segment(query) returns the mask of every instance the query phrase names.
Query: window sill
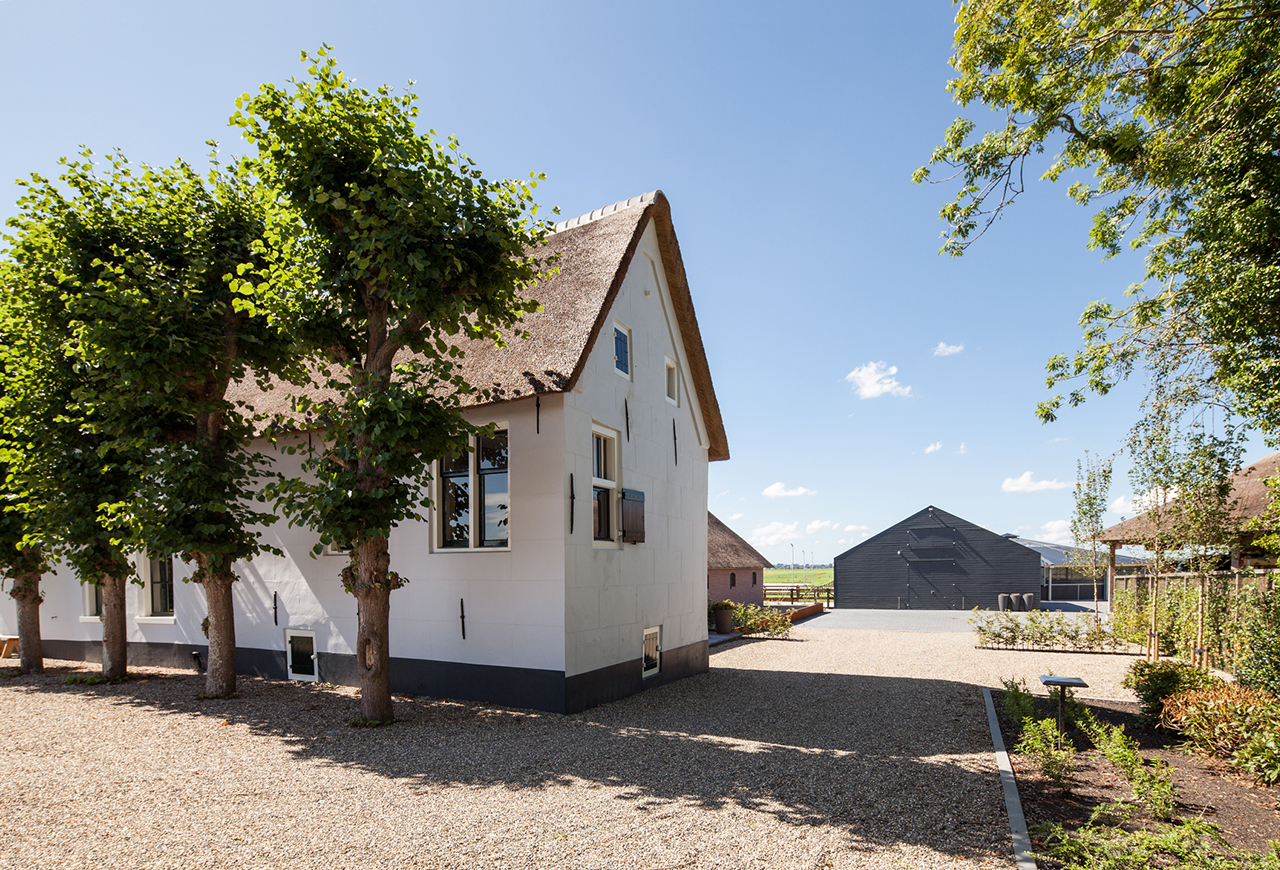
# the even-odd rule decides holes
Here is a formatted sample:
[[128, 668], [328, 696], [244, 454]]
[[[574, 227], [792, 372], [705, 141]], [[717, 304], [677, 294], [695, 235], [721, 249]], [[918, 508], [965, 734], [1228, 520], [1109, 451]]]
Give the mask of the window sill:
[[595, 550], [621, 550], [622, 546], [619, 542], [609, 541], [592, 540], [592, 548]]
[[508, 547], [463, 548], [436, 548], [433, 554], [464, 554], [487, 553], [510, 553], [512, 548]]
[[176, 625], [176, 616], [137, 616], [134, 621], [141, 625]]
[[79, 616], [79, 623], [101, 623], [101, 616]]

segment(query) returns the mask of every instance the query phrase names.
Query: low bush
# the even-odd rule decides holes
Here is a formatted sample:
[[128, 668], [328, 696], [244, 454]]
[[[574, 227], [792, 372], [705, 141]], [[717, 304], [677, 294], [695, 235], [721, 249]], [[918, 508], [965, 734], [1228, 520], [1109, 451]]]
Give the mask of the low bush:
[[1059, 611], [1052, 612], [1038, 610], [1022, 613], [1007, 611], [983, 611], [975, 608], [969, 622], [974, 628], [979, 647], [1013, 649], [1046, 649], [1088, 651], [1105, 651], [1118, 649], [1123, 643], [1114, 637], [1105, 621], [1097, 614], [1085, 613], [1069, 615]]
[[1146, 805], [1153, 818], [1164, 821], [1172, 819], [1176, 804], [1176, 792], [1172, 783], [1169, 765], [1161, 761], [1144, 757], [1138, 751], [1137, 741], [1128, 735], [1121, 726], [1108, 726], [1098, 722], [1091, 711], [1086, 711], [1077, 717], [1078, 724], [1097, 749], [1105, 755], [1131, 785], [1136, 799]]
[[1069, 791], [1070, 779], [1075, 767], [1074, 746], [1068, 741], [1063, 741], [1056, 723], [1048, 718], [1037, 720], [1029, 718], [1023, 720], [1022, 733], [1016, 746], [1016, 751], [1028, 756], [1046, 776], [1065, 792]]
[[1236, 666], [1235, 675], [1239, 682], [1246, 686], [1265, 690], [1280, 698], [1280, 591], [1269, 591], [1258, 595], [1255, 608], [1250, 611], [1244, 626], [1244, 644], [1246, 651]]
[[1002, 704], [1003, 710], [1015, 729], [1015, 735], [1021, 733], [1024, 723], [1028, 720], [1034, 718], [1034, 700], [1024, 679], [1009, 679], [1001, 680], [1004, 690]]
[[1175, 867], [1181, 870], [1275, 870], [1280, 867], [1280, 857], [1273, 848], [1265, 853], [1232, 853], [1218, 829], [1202, 819], [1188, 819], [1172, 825], [1134, 828], [1123, 808], [1105, 804], [1097, 810], [1088, 825], [1070, 832], [1060, 825], [1053, 825], [1044, 830], [1044, 855], [1065, 870], [1147, 870], [1154, 867]]
[[1280, 781], [1280, 716], [1273, 707], [1264, 719], [1256, 720], [1253, 726], [1257, 729], [1234, 754], [1231, 760], [1232, 764], [1252, 774], [1256, 782], [1270, 786]]
[[1204, 669], [1180, 660], [1164, 659], [1155, 661], [1139, 660], [1131, 665], [1122, 683], [1124, 687], [1132, 689], [1139, 698], [1143, 717], [1149, 722], [1159, 723], [1162, 717], [1165, 699], [1181, 691], [1208, 687], [1221, 682]]
[[1201, 753], [1229, 759], [1258, 727], [1255, 721], [1264, 717], [1267, 712], [1275, 709], [1276, 700], [1269, 692], [1236, 684], [1223, 683], [1205, 688], [1184, 690], [1165, 699], [1161, 725], [1169, 729], [1180, 731], [1188, 744]]
[[741, 604], [734, 607], [733, 616], [734, 626], [744, 634], [765, 634], [777, 638], [790, 637], [792, 624], [788, 613], [777, 609], [765, 608], [752, 604]]

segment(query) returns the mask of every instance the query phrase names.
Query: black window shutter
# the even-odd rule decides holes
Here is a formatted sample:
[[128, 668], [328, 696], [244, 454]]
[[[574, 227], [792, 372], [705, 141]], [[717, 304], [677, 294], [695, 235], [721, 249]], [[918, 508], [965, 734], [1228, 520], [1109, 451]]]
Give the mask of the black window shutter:
[[634, 490], [622, 489], [621, 510], [622, 540], [626, 543], [645, 543], [644, 493]]

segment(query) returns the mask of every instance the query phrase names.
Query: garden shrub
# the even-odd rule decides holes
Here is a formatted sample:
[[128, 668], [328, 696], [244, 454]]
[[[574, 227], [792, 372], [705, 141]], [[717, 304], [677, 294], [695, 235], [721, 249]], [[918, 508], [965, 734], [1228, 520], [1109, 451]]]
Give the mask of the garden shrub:
[[1265, 690], [1280, 698], [1280, 592], [1270, 591], [1254, 595], [1254, 606], [1249, 612], [1243, 624], [1244, 644], [1246, 650], [1237, 665], [1234, 675], [1244, 685]]
[[1028, 718], [1023, 720], [1022, 734], [1016, 746], [1016, 751], [1028, 756], [1047, 777], [1066, 792], [1069, 790], [1069, 781], [1075, 765], [1074, 748], [1069, 741], [1063, 741], [1064, 747], [1059, 750], [1060, 734], [1057, 725], [1053, 720], [1048, 718], [1037, 720]]
[[1209, 687], [1219, 681], [1206, 670], [1183, 661], [1170, 659], [1153, 661], [1142, 660], [1136, 661], [1129, 668], [1122, 685], [1133, 690], [1139, 699], [1144, 719], [1157, 724], [1162, 718], [1164, 699], [1183, 690]]
[[979, 647], [1034, 649], [1102, 650], [1117, 648], [1122, 642], [1113, 637], [1102, 618], [1092, 613], [1068, 615], [1059, 611], [1051, 612], [1040, 610], [1024, 613], [992, 611], [980, 611], [976, 607], [968, 622], [973, 625]]
[[1165, 699], [1161, 726], [1180, 732], [1191, 747], [1202, 753], [1228, 759], [1242, 746], [1270, 711], [1275, 710], [1276, 700], [1269, 692], [1236, 684], [1223, 683], [1205, 688], [1184, 690]]
[[734, 626], [745, 634], [765, 634], [777, 638], [784, 638], [790, 636], [792, 624], [788, 613], [772, 608], [765, 608], [752, 604], [742, 604], [734, 607], [733, 616]]
[[1172, 783], [1169, 765], [1161, 761], [1144, 757], [1138, 751], [1137, 741], [1124, 732], [1123, 727], [1102, 725], [1089, 710], [1078, 719], [1083, 730], [1097, 749], [1105, 755], [1132, 786], [1135, 798], [1145, 804], [1153, 817], [1159, 820], [1168, 820], [1172, 818], [1176, 803], [1176, 792]]
[[1020, 733], [1026, 720], [1034, 718], [1034, 702], [1031, 694], [1024, 679], [1015, 679], [1011, 678], [1001, 680], [1004, 690], [1002, 705], [1003, 709], [1008, 719], [1013, 723], [1016, 733]]
[[1280, 781], [1280, 715], [1273, 707], [1265, 717], [1254, 720], [1255, 731], [1235, 753], [1232, 759], [1232, 764], [1251, 773], [1256, 782], [1270, 786]]

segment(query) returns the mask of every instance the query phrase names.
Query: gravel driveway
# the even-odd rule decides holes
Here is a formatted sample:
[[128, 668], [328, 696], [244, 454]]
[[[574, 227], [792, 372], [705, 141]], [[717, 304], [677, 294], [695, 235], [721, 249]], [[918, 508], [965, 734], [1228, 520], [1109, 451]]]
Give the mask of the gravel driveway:
[[834, 629], [799, 626], [792, 641], [741, 641], [713, 649], [710, 673], [567, 718], [470, 703], [405, 698], [396, 704], [400, 721], [388, 728], [359, 730], [344, 725], [358, 710], [352, 689], [242, 678], [238, 700], [198, 701], [201, 681], [184, 672], [144, 668], [141, 679], [118, 686], [63, 685], [81, 666], [61, 662], [42, 678], [0, 678], [0, 818], [0, 868], [545, 868], [690, 868], [1013, 867], [1006, 818], [978, 686], [1049, 672], [1085, 676], [1095, 697], [1130, 697], [1118, 684], [1128, 657], [976, 651], [970, 634]]

